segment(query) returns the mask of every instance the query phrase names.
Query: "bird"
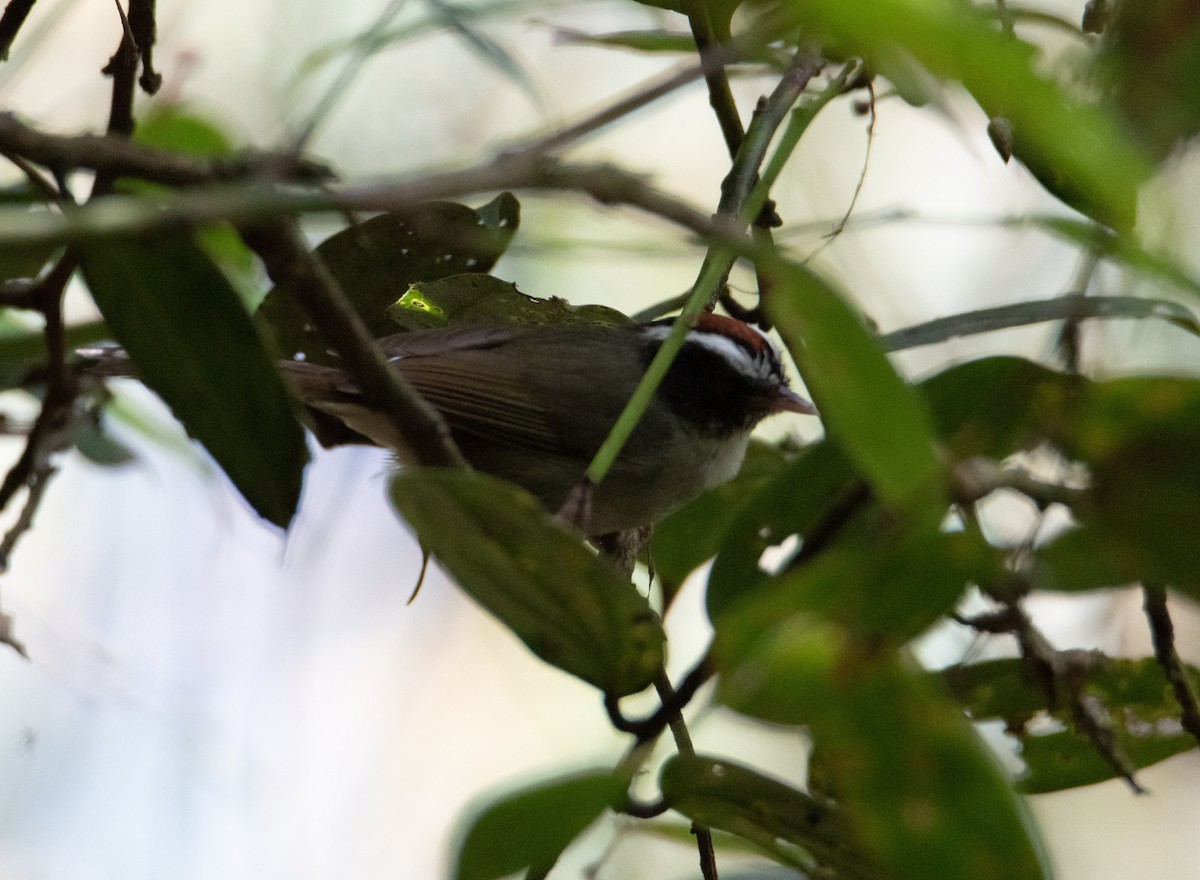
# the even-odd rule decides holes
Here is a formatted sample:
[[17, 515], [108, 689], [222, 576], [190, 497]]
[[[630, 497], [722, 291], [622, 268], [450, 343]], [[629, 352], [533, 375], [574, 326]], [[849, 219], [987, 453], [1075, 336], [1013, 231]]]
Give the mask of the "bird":
[[[643, 323], [605, 324], [562, 321], [540, 324], [458, 325], [399, 333], [376, 341], [397, 372], [439, 413], [467, 462], [475, 469], [502, 478], [532, 493], [549, 512], [558, 511], [578, 484], [671, 329], [672, 318]], [[780, 413], [817, 414], [812, 403], [790, 389], [778, 351], [764, 335], [740, 320], [705, 311], [688, 330], [682, 346], [647, 409], [604, 479], [592, 489], [587, 534], [602, 535], [648, 527], [738, 473], [752, 431], [765, 417]], [[402, 462], [408, 455], [403, 437], [389, 418], [371, 408], [352, 378], [339, 367], [288, 359], [279, 365], [294, 394], [315, 414], [337, 420], [359, 438], [394, 451]]]

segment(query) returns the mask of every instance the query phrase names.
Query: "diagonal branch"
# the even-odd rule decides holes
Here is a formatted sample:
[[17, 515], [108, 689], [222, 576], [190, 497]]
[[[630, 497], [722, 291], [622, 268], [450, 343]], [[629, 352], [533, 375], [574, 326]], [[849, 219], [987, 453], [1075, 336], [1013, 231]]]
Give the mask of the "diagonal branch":
[[134, 177], [166, 185], [187, 186], [253, 178], [280, 179], [316, 183], [330, 180], [334, 174], [325, 166], [310, 159], [282, 153], [248, 151], [226, 156], [199, 156], [158, 149], [110, 135], [90, 135], [64, 136], [47, 134], [24, 124], [12, 113], [0, 113], [0, 153], [19, 158], [48, 169], [59, 177], [77, 169], [88, 169], [113, 177]]
[[284, 220], [242, 229], [243, 238], [262, 258], [273, 281], [289, 285], [319, 331], [333, 346], [342, 358], [344, 368], [355, 379], [368, 403], [387, 416], [409, 445], [419, 464], [427, 466], [462, 467], [466, 464], [453, 442], [444, 421], [393, 369], [375, 344], [368, 329], [324, 264], [307, 247], [294, 221]]

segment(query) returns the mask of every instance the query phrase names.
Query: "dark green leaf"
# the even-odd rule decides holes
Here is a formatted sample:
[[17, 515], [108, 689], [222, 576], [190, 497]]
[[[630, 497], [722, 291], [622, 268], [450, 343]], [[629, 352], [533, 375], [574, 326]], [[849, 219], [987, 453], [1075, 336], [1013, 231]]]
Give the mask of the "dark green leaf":
[[1140, 580], [1137, 570], [1127, 570], [1109, 553], [1108, 540], [1102, 531], [1090, 526], [1073, 528], [1037, 550], [1036, 588], [1051, 591], [1077, 592], [1125, 586]]
[[940, 530], [940, 515], [907, 521], [874, 506], [849, 520], [833, 543], [820, 552], [757, 584], [754, 590], [713, 616], [718, 645], [727, 650], [752, 643], [764, 629], [797, 613], [815, 613], [896, 644], [906, 643], [951, 610], [968, 585], [983, 576], [993, 556], [988, 547], [969, 533], [946, 534]]
[[885, 349], [891, 352], [932, 344], [959, 337], [1049, 321], [1082, 321], [1086, 319], [1161, 319], [1194, 335], [1200, 335], [1200, 323], [1189, 308], [1174, 301], [1136, 296], [1110, 296], [1079, 294], [1063, 294], [1047, 299], [1021, 302], [975, 310], [929, 321], [889, 333], [879, 338]]
[[828, 434], [868, 480], [882, 502], [896, 505], [945, 506], [940, 497], [940, 467], [928, 413], [920, 396], [897, 375], [879, 345], [841, 295], [817, 275], [799, 267], [777, 264], [770, 268], [774, 293], [768, 301], [770, 315], [794, 358], [817, 405]]
[[409, 330], [441, 327], [456, 323], [504, 324], [508, 323], [537, 325], [561, 322], [611, 326], [629, 323], [630, 319], [618, 311], [599, 305], [574, 306], [560, 298], [541, 299], [522, 294], [515, 285], [486, 274], [471, 272], [415, 284], [385, 312], [394, 325], [393, 330]]
[[[375, 336], [380, 337], [396, 332], [396, 326], [386, 313], [389, 307], [403, 297], [412, 283], [432, 281], [467, 272], [487, 273], [507, 247], [519, 224], [519, 206], [513, 195], [505, 193], [477, 210], [452, 202], [427, 202], [404, 211], [382, 214], [341, 231], [324, 241], [315, 249]], [[301, 354], [310, 362], [333, 363], [328, 344], [316, 333], [286, 285], [270, 290], [259, 309], [257, 319], [269, 328], [285, 358]]]
[[979, 456], [1002, 459], [1018, 451], [1031, 449], [1046, 438], [1046, 414], [1061, 410], [1079, 381], [1030, 361], [1014, 357], [991, 357], [952, 367], [922, 382], [920, 386], [932, 412], [937, 434], [945, 446], [961, 459]]
[[229, 138], [218, 124], [195, 110], [183, 104], [156, 104], [138, 120], [133, 139], [138, 142], [161, 149], [195, 155], [210, 156], [224, 155], [232, 152], [232, 145]]
[[[705, 757], [676, 755], [664, 764], [659, 778], [663, 796], [673, 809], [702, 825], [726, 831], [748, 840], [781, 862], [809, 871], [819, 867], [836, 869], [838, 876], [863, 878], [880, 876], [856, 850], [849, 821], [837, 809], [787, 785], [732, 762]], [[798, 847], [800, 852], [780, 846], [779, 840]]]
[[[998, 719], [1014, 722], [1017, 730], [1024, 721], [1040, 713], [1052, 713], [1064, 721], [1070, 720], [1070, 706], [1051, 705], [1051, 698], [1042, 682], [1031, 678], [1027, 664], [1018, 658], [1005, 658], [951, 667], [934, 674], [945, 684], [949, 692], [975, 720]], [[1112, 707], [1119, 707], [1131, 724], [1148, 727], [1166, 719], [1176, 719], [1179, 711], [1172, 690], [1156, 660], [1149, 658], [1134, 660], [1118, 658], [1098, 657], [1087, 677], [1086, 692]], [[1200, 686], [1200, 671], [1188, 669], [1193, 681]]]
[[0, 280], [30, 278], [37, 278], [41, 271], [61, 249], [61, 244], [31, 244], [29, 245], [7, 245], [0, 247]]
[[737, 477], [725, 484], [709, 491], [655, 526], [651, 550], [656, 573], [668, 588], [677, 588], [688, 574], [717, 553], [727, 528], [735, 519], [742, 508], [770, 478], [778, 475], [788, 462], [778, 447], [759, 441], [752, 441]]
[[[199, 156], [224, 156], [233, 153], [233, 146], [229, 137], [219, 124], [194, 108], [181, 104], [155, 104], [138, 121], [133, 137], [135, 141], [161, 149]], [[222, 267], [248, 275], [254, 268], [254, 256], [230, 223], [203, 227], [197, 233], [197, 240]], [[133, 192], [161, 189], [154, 185], [139, 181], [122, 181], [121, 188]]]
[[494, 801], [471, 819], [458, 847], [455, 880], [493, 880], [527, 869], [544, 870], [552, 866], [562, 851], [607, 809], [620, 803], [629, 781], [611, 773], [593, 772], [564, 777], [519, 791]]
[[1169, 584], [1200, 595], [1200, 546], [1194, 538], [1200, 531], [1200, 457], [1196, 440], [1200, 435], [1200, 381], [1163, 377], [1140, 377], [1088, 384], [1074, 406], [1063, 411], [1055, 428], [1057, 443], [1067, 455], [1088, 465], [1092, 483], [1086, 502], [1074, 506], [1081, 523], [1094, 528], [1112, 569], [1136, 575], [1136, 579]]
[[258, 513], [276, 525], [287, 526], [299, 500], [303, 468], [308, 456], [304, 435], [276, 367], [266, 353], [247, 313], [223, 275], [187, 234], [173, 233], [101, 241], [86, 248], [83, 263], [84, 277], [110, 329], [132, 358], [144, 382], [162, 397], [192, 436], [202, 443]]
[[127, 464], [135, 460], [134, 454], [124, 445], [107, 433], [96, 419], [84, 419], [76, 431], [72, 440], [80, 453], [93, 463], [101, 466], [112, 467]]
[[[1022, 755], [1029, 773], [1020, 783], [1020, 789], [1027, 794], [1045, 793], [1094, 784], [1116, 778], [1119, 774], [1087, 738], [1070, 731], [1029, 737], [1024, 740]], [[1134, 769], [1141, 769], [1196, 747], [1196, 741], [1189, 733], [1148, 730], [1134, 735], [1129, 734], [1118, 737], [1120, 747]]]
[[781, 544], [795, 534], [806, 539], [851, 515], [859, 508], [871, 503], [869, 491], [837, 447], [826, 440], [810, 445], [780, 474], [749, 499], [727, 528], [710, 575], [707, 594], [708, 613], [714, 620], [737, 599], [751, 592], [769, 576], [760, 567], [760, 558], [769, 547]]
[[425, 546], [477, 602], [503, 622], [540, 658], [612, 695], [623, 696], [646, 688], [662, 665], [665, 637], [658, 618], [634, 585], [584, 547], [581, 537], [558, 524], [533, 497], [508, 483], [478, 472], [424, 469], [404, 472], [392, 478], [391, 499]]
[[1048, 875], [1032, 824], [991, 754], [960, 710], [935, 691], [930, 682], [899, 655], [853, 638], [844, 628], [799, 614], [767, 629], [733, 656], [715, 651], [720, 671], [718, 698], [734, 709], [772, 722], [808, 725], [821, 761], [821, 770], [849, 818], [857, 838], [884, 876], [916, 880], [954, 877], [975, 880], [1034, 880]]

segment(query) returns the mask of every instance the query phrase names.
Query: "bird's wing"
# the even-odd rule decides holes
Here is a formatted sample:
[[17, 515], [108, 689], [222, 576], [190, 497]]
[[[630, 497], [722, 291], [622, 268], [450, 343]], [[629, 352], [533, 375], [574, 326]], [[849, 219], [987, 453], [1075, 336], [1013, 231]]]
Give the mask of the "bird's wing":
[[483, 439], [555, 453], [562, 451], [561, 439], [543, 408], [530, 396], [519, 367], [485, 349], [442, 350], [436, 357], [407, 356], [393, 362], [398, 370], [429, 403], [440, 412], [452, 430], [467, 433]]

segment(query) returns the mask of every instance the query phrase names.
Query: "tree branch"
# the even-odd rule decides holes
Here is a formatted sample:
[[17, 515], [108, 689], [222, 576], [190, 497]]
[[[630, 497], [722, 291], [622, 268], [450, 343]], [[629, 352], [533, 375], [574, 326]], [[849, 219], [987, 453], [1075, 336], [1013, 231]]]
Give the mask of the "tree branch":
[[376, 345], [367, 327], [324, 264], [308, 249], [294, 221], [283, 221], [244, 228], [242, 234], [248, 245], [259, 254], [275, 284], [288, 284], [320, 333], [331, 343], [341, 357], [346, 371], [354, 378], [367, 402], [389, 418], [399, 433], [409, 444], [418, 464], [426, 466], [465, 467], [466, 463], [452, 441], [447, 427], [435, 410], [393, 370]]
[[186, 186], [247, 179], [284, 179], [300, 182], [318, 183], [332, 179], [333, 173], [328, 167], [306, 158], [280, 153], [246, 151], [227, 156], [198, 156], [154, 148], [109, 135], [58, 136], [41, 132], [23, 123], [10, 113], [0, 113], [0, 153], [17, 157], [47, 168], [59, 176], [78, 169], [90, 169], [113, 178], [132, 177], [172, 186]]
[[35, 0], [10, 0], [0, 18], [0, 61], [7, 61], [12, 45], [34, 4]]
[[1150, 628], [1156, 658], [1170, 684], [1181, 710], [1181, 722], [1184, 729], [1200, 744], [1200, 701], [1187, 669], [1176, 651], [1173, 625], [1168, 608], [1166, 589], [1160, 585], [1145, 584], [1143, 588], [1144, 608]]

